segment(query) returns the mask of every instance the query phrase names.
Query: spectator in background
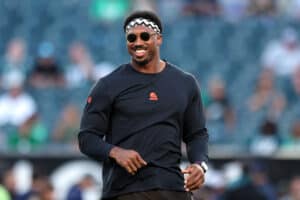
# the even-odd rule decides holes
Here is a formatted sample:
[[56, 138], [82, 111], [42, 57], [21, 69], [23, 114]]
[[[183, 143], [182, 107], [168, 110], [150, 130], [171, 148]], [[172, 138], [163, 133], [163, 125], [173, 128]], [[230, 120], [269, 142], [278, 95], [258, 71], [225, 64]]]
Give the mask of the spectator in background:
[[291, 81], [291, 91], [287, 94], [288, 96], [288, 100], [291, 105], [299, 104], [300, 100], [300, 67], [298, 67], [295, 72], [292, 76]]
[[93, 72], [94, 68], [94, 64], [92, 59], [85, 45], [84, 44], [79, 42], [75, 42], [70, 46], [69, 51], [69, 55], [70, 65], [67, 66], [64, 75], [65, 73], [65, 78], [67, 87], [72, 88], [77, 88], [82, 86], [86, 83], [90, 83], [94, 82], [94, 74]]
[[275, 152], [279, 147], [280, 143], [280, 139], [277, 132], [278, 128], [276, 122], [267, 119], [263, 121], [262, 121], [257, 134], [252, 135], [252, 138], [250, 138], [250, 144], [249, 149], [252, 154], [260, 156], [269, 156]]
[[284, 140], [282, 147], [285, 150], [289, 150], [293, 152], [296, 151], [300, 151], [300, 120], [298, 119], [296, 119], [292, 124], [291, 130], [287, 137]]
[[54, 129], [53, 138], [56, 143], [77, 145], [77, 132], [79, 128], [80, 120], [80, 113], [78, 109], [79, 108], [72, 104], [68, 104], [64, 109], [61, 116], [58, 119], [56, 127]]
[[10, 125], [18, 127], [24, 123], [35, 113], [37, 109], [35, 100], [28, 94], [23, 90], [23, 84], [25, 79], [22, 73], [14, 71], [7, 75], [5, 83], [6, 92], [0, 96], [0, 127], [6, 125]]
[[93, 75], [94, 75], [93, 77], [95, 81], [98, 80], [103, 77], [107, 75], [112, 72], [115, 68], [113, 64], [107, 61], [104, 61], [97, 63], [94, 70]]
[[83, 195], [84, 191], [92, 187], [93, 187], [94, 183], [95, 183], [94, 178], [90, 175], [85, 175], [78, 183], [72, 186], [68, 192], [66, 200], [83, 200]]
[[291, 28], [287, 28], [283, 30], [281, 38], [279, 41], [273, 41], [268, 44], [265, 49], [262, 55], [262, 66], [269, 69], [273, 70], [278, 77], [290, 77], [296, 70], [300, 65], [300, 50], [298, 38], [297, 34], [295, 30]]
[[14, 200], [18, 198], [19, 196], [19, 195], [16, 189], [16, 180], [12, 169], [10, 169], [6, 170], [3, 174], [3, 184], [4, 188], [8, 191], [9, 195], [9, 199]]
[[112, 1], [110, 0], [92, 0], [90, 6], [90, 15], [93, 19], [98, 20], [102, 20], [107, 23], [108, 22], [116, 20], [124, 17], [129, 10], [131, 6], [131, 1], [117, 0]]
[[79, 42], [75, 42], [70, 46], [69, 51], [69, 56], [71, 64], [67, 67], [64, 74], [66, 82], [67, 87], [72, 88], [78, 88], [88, 84], [93, 83], [99, 79], [100, 78], [108, 74], [113, 71], [114, 67], [110, 62], [104, 61], [97, 64], [95, 64], [91, 57], [91, 56], [87, 48], [84, 44]]
[[54, 200], [54, 189], [50, 182], [49, 181], [48, 177], [40, 174], [34, 173], [32, 179], [32, 184], [30, 190], [23, 194], [19, 196], [17, 200]]
[[250, 2], [250, 0], [218, 0], [218, 3], [220, 7], [220, 12], [221, 14], [227, 21], [232, 22], [238, 22], [246, 16], [248, 6]]
[[300, 1], [298, 0], [278, 0], [276, 1], [277, 5], [278, 11], [281, 16], [287, 17], [291, 19], [300, 20]]
[[35, 88], [60, 87], [64, 85], [64, 80], [63, 73], [60, 68], [54, 56], [54, 47], [52, 43], [50, 42], [42, 42], [39, 47], [38, 52], [38, 58], [37, 58], [34, 66], [29, 78], [30, 84]]
[[154, 11], [154, 13], [157, 9], [157, 1], [155, 0], [132, 0], [131, 6], [132, 8], [132, 10], [145, 10]]
[[183, 6], [185, 3], [184, 1], [180, 0], [159, 0], [161, 1], [156, 1], [157, 7], [157, 9], [160, 14], [161, 17], [165, 19], [165, 23], [171, 23], [171, 24], [182, 17]]
[[272, 16], [276, 15], [277, 9], [276, 11], [276, 7], [275, 0], [251, 0], [249, 6], [248, 11], [250, 15], [259, 16]]
[[42, 200], [56, 200], [57, 198], [55, 196], [54, 188], [52, 184], [48, 181], [47, 181], [45, 185], [43, 185], [45, 186], [41, 188], [39, 195], [39, 199]]
[[212, 142], [221, 142], [232, 137], [228, 134], [234, 133], [235, 123], [235, 113], [233, 108], [231, 105], [230, 100], [226, 92], [226, 87], [224, 81], [220, 77], [214, 76], [209, 82], [209, 86], [208, 99], [205, 107], [205, 111], [207, 123], [209, 128], [213, 130], [214, 134], [212, 134], [211, 139]]
[[279, 200], [300, 200], [300, 176], [295, 176], [297, 177], [293, 177], [290, 183], [289, 190], [288, 194]]
[[13, 38], [9, 43], [7, 47], [6, 52], [4, 56], [1, 61], [1, 85], [5, 84], [4, 81], [5, 83], [6, 76], [15, 71], [22, 74], [25, 78], [27, 76], [28, 70], [28, 62], [26, 52], [26, 45], [24, 41], [20, 38]]
[[221, 199], [224, 200], [268, 200], [266, 196], [264, 194], [256, 184], [251, 178], [251, 174], [249, 166], [250, 165], [244, 164], [243, 168], [242, 173], [234, 182], [229, 185]]
[[268, 69], [264, 69], [261, 73], [257, 82], [256, 85], [254, 92], [250, 98], [248, 102], [248, 110], [254, 113], [262, 112], [266, 114], [268, 118], [275, 120], [276, 120], [280, 117], [284, 110], [286, 105], [286, 101], [285, 97], [281, 92], [276, 89], [274, 80], [274, 76], [272, 71]]
[[270, 184], [269, 178], [267, 172], [267, 168], [263, 163], [254, 161], [253, 162], [249, 164], [249, 173], [251, 180], [260, 193], [267, 199], [265, 200], [277, 200], [277, 195], [275, 189], [271, 183]]
[[0, 168], [1, 175], [0, 173], [0, 199], [3, 200], [11, 200], [10, 194], [9, 193], [3, 184], [3, 178], [5, 177], [2, 177], [2, 172]]
[[20, 151], [21, 152], [28, 152], [37, 148], [46, 143], [48, 138], [48, 133], [46, 128], [40, 121], [37, 113], [35, 113], [30, 117], [22, 124], [13, 131], [8, 133], [8, 143], [11, 149]]
[[186, 15], [207, 16], [214, 16], [219, 15], [219, 6], [217, 0], [187, 0], [185, 5], [183, 9], [183, 13]]

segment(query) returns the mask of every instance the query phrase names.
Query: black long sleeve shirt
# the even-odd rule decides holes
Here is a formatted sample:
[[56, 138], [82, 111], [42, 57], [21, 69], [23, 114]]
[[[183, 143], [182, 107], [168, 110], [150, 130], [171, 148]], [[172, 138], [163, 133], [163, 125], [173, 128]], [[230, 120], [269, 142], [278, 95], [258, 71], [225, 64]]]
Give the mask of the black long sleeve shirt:
[[[181, 140], [187, 144], [187, 153], [189, 161], [193, 163], [208, 160], [208, 153], [207, 146], [208, 140], [199, 88], [193, 76], [180, 70], [168, 62], [163, 71], [155, 74], [147, 74], [136, 71], [130, 64], [122, 65], [109, 75], [99, 80], [90, 93], [83, 113], [79, 135], [79, 145], [82, 152], [90, 157], [103, 163], [103, 198], [108, 198], [127, 193], [157, 189], [184, 191], [184, 179], [179, 167], [181, 159]], [[134, 175], [130, 174], [109, 157], [109, 152], [114, 146], [137, 151], [148, 164], [142, 168]]]

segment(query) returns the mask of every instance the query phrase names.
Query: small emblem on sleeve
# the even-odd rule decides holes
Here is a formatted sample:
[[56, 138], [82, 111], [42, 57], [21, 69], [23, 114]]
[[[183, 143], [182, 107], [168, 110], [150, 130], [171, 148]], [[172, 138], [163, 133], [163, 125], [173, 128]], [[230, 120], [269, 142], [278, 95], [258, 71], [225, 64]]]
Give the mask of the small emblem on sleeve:
[[89, 103], [89, 105], [92, 101], [92, 97], [90, 95], [87, 99], [87, 103]]

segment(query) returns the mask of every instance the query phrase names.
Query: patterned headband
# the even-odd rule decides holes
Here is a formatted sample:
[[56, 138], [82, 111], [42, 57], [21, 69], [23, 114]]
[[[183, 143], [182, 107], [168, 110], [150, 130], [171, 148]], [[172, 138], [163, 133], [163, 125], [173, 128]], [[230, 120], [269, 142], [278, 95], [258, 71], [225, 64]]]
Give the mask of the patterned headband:
[[154, 23], [154, 22], [147, 19], [141, 18], [135, 18], [137, 19], [133, 19], [131, 22], [130, 21], [126, 27], [126, 33], [132, 28], [137, 26], [140, 25], [150, 28], [156, 32], [156, 33], [160, 34], [160, 30], [157, 24]]

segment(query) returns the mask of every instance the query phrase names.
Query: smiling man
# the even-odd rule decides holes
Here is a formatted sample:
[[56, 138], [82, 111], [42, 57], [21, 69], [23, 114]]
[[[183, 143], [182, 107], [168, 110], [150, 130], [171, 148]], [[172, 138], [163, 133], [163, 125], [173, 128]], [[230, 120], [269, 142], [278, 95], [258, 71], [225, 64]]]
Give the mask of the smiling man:
[[[194, 77], [178, 68], [172, 64], [160, 58], [160, 47], [163, 41], [161, 21], [156, 14], [148, 11], [136, 11], [126, 18], [124, 24], [124, 29], [128, 52], [131, 56], [131, 62], [118, 67], [115, 71], [99, 80], [92, 90], [87, 101], [82, 118], [80, 131], [78, 136], [80, 149], [85, 154], [94, 159], [103, 163], [103, 199], [120, 200], [175, 200], [191, 200], [191, 191], [200, 188], [204, 181], [204, 175], [207, 169], [208, 153], [207, 146], [208, 140], [199, 88]], [[181, 170], [179, 166], [182, 158], [181, 149], [181, 141], [186, 142], [188, 158], [191, 164], [185, 169]], [[187, 174], [186, 179], [183, 174]]]

